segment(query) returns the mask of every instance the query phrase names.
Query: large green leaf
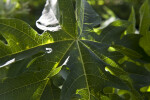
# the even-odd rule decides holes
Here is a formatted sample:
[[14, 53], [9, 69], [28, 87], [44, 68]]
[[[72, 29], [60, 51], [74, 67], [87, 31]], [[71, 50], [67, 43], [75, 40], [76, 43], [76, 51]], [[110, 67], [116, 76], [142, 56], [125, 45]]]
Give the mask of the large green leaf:
[[[69, 47], [71, 43], [70, 39], [69, 41], [70, 36], [63, 34], [63, 31], [53, 33], [50, 35], [40, 35], [36, 34], [39, 38], [39, 42], [41, 37], [42, 38], [46, 40], [42, 40], [43, 42], [46, 41], [46, 43], [41, 45], [35, 44], [35, 47], [30, 48], [20, 51], [19, 50], [21, 49], [15, 49], [19, 51], [13, 53], [7, 54], [2, 57], [2, 61], [9, 56], [11, 57], [15, 57], [15, 58], [19, 57], [19, 59], [15, 60], [18, 62], [16, 62], [10, 65], [9, 70], [6, 66], [6, 69], [3, 68], [1, 68], [1, 78], [1, 87], [0, 91], [2, 95], [1, 96], [2, 100], [4, 98], [11, 100], [8, 98], [12, 98], [12, 100], [17, 100], [22, 99], [20, 100], [26, 99], [30, 99], [35, 100], [40, 99], [40, 97], [46, 84], [47, 84], [47, 77], [52, 76], [58, 73], [60, 69], [61, 68], [55, 69], [61, 61], [65, 54], [64, 52], [68, 50], [63, 46]], [[16, 29], [9, 29], [9, 22], [13, 22], [12, 28], [13, 27], [18, 26], [21, 24], [19, 23], [25, 24], [25, 23], [19, 20], [13, 19], [3, 19], [4, 22], [7, 22], [8, 25], [4, 25], [1, 29], [3, 33], [3, 35], [6, 34], [12, 36], [10, 37], [4, 37], [7, 41], [13, 39], [11, 38], [14, 37], [14, 38], [18, 39], [22, 33], [19, 33], [17, 27]], [[9, 46], [10, 45], [11, 45], [13, 49], [14, 49], [20, 46], [18, 46], [11, 44], [11, 42], [7, 45], [1, 42], [6, 49], [7, 50], [11, 50]], [[22, 40], [25, 38], [27, 38], [25, 42], [24, 40], [23, 42], [24, 46], [27, 45], [32, 45], [32, 42], [30, 39], [25, 36], [24, 36]], [[45, 52], [37, 55], [33, 55], [36, 57], [31, 58], [27, 58], [27, 60], [22, 60], [24, 58], [32, 55], [36, 53], [41, 50], [45, 50], [43, 51]], [[25, 95], [18, 94], [28, 91], [28, 87], [29, 88], [31, 92], [28, 93]], [[31, 36], [35, 37], [34, 32], [36, 31], [30, 32]], [[19, 42], [21, 46], [21, 40], [15, 40], [14, 42]], [[45, 47], [46, 48], [51, 48], [51, 51], [46, 51]], [[55, 41], [56, 45], [50, 44]], [[27, 43], [26, 45], [26, 41], [30, 41], [31, 41], [31, 43]], [[4, 28], [8, 28], [9, 30], [4, 30]], [[35, 49], [33, 53], [32, 49]], [[6, 71], [4, 72], [3, 73], [3, 69]], [[46, 34], [50, 34], [48, 33], [43, 33]], [[36, 56], [40, 55], [37, 58]], [[21, 60], [20, 61], [17, 61], [17, 60]], [[31, 50], [31, 54], [30, 51], [30, 49]], [[0, 53], [3, 54], [3, 52]], [[28, 51], [30, 52], [26, 52], [27, 51]], [[25, 51], [26, 53], [24, 54]], [[36, 92], [37, 89], [37, 94]], [[27, 97], [29, 98], [24, 98]]]
[[[92, 31], [94, 26], [99, 24], [99, 20], [98, 16], [85, 0], [80, 1], [78, 0], [76, 1], [77, 13], [77, 21], [79, 29], [79, 34], [78, 38], [73, 39], [73, 41], [72, 45], [68, 50], [68, 54], [70, 57], [68, 64], [68, 66], [70, 69], [70, 73], [67, 78], [67, 79], [63, 85], [62, 91], [61, 100], [70, 100], [70, 99], [75, 96], [73, 95], [78, 89], [82, 89], [86, 90], [86, 99], [89, 100], [93, 98], [97, 97], [97, 92], [108, 86], [126, 89], [129, 87], [125, 85], [123, 81], [119, 80], [124, 78], [125, 77], [130, 79], [126, 73], [119, 66], [115, 60], [120, 57], [120, 59], [124, 55], [126, 55], [132, 58], [136, 59], [141, 57], [142, 56], [135, 51], [131, 49], [124, 46], [123, 47], [117, 46], [121, 44], [119, 41], [121, 41], [121, 35], [129, 25], [128, 22], [124, 21], [117, 21], [113, 23], [103, 30], [101, 34], [95, 33]], [[119, 76], [115, 77], [105, 71], [105, 67], [109, 66], [108, 68], [113, 71], [114, 75], [121, 75]], [[113, 46], [114, 48], [119, 49], [114, 52], [109, 52], [108, 50], [110, 46]], [[128, 50], [127, 53], [123, 51]], [[115, 37], [111, 36], [115, 34]], [[117, 77], [121, 78], [117, 80]], [[92, 92], [92, 90], [94, 92], [94, 96]], [[118, 72], [113, 70], [118, 70]], [[132, 57], [129, 55], [133, 55]], [[126, 79], [123, 80], [126, 81]], [[117, 81], [117, 83], [114, 82]]]
[[140, 33], [143, 37], [140, 39], [140, 43], [139, 43], [142, 48], [144, 49], [146, 53], [150, 56], [150, 44], [149, 46], [150, 40], [150, 29], [149, 31], [150, 27], [150, 19], [149, 21], [150, 17], [150, 0], [145, 0], [145, 1], [142, 6], [140, 10], [140, 17], [141, 15], [140, 19], [141, 23], [140, 21]]
[[[1, 96], [2, 100], [4, 98], [11, 100], [8, 98], [12, 98], [12, 100], [18, 100], [20, 99], [25, 100], [23, 99], [39, 100], [42, 94], [47, 83], [47, 78], [52, 76], [58, 73], [59, 67], [58, 69], [56, 68], [64, 55], [62, 52], [66, 51], [67, 48], [63, 48], [63, 46], [68, 46], [68, 43], [66, 42], [65, 41], [64, 45], [57, 45], [57, 42], [56, 44], [57, 46], [52, 45], [52, 47], [54, 46], [55, 48], [53, 52], [51, 54], [47, 53], [38, 57], [37, 57], [30, 59], [28, 57], [27, 61], [23, 60], [18, 62], [16, 62], [10, 65], [9, 66], [6, 70], [4, 74], [1, 74], [4, 76], [0, 79], [1, 81], [1, 87], [0, 93], [2, 94]], [[24, 93], [24, 92], [28, 94], [24, 95], [18, 94], [19, 93]], [[28, 90], [31, 92], [27, 92]], [[27, 97], [29, 98], [25, 98], [25, 96]], [[23, 63], [26, 62], [25, 64]], [[16, 95], [21, 95], [19, 96]], [[32, 89], [30, 90], [28, 89]], [[60, 48], [62, 49], [59, 49]], [[54, 57], [51, 57], [52, 56]], [[6, 97], [7, 95], [7, 98]]]
[[[90, 100], [110, 100], [113, 98], [122, 99], [122, 97], [115, 94], [108, 96], [103, 90], [107, 88], [107, 87], [120, 89], [125, 90], [131, 93], [135, 100], [143, 100], [143, 99], [138, 90], [141, 87], [135, 88], [137, 81], [129, 71], [124, 68], [119, 64], [121, 59], [127, 58], [134, 62], [134, 60], [138, 60], [142, 57], [141, 52], [134, 51], [141, 48], [137, 44], [140, 37], [139, 35], [129, 34], [123, 37], [121, 36], [128, 27], [130, 23], [126, 21], [118, 20], [112, 23], [100, 32], [94, 32], [93, 27], [100, 25], [100, 18], [92, 8], [87, 2], [86, 0], [59, 0], [58, 4], [60, 9], [60, 22], [61, 30], [54, 32], [45, 32], [41, 35], [39, 35], [25, 23], [19, 20], [13, 19], [1, 19], [0, 23], [0, 33], [2, 36], [1, 44], [0, 47], [2, 48], [0, 54], [1, 59], [2, 63], [10, 59], [11, 58], [15, 58], [17, 62], [12, 63], [14, 64], [9, 65], [9, 69], [0, 68], [0, 72], [3, 76], [1, 78], [0, 93], [5, 95], [0, 96], [1, 98], [5, 98], [7, 94], [7, 98], [12, 98], [16, 100], [24, 100], [24, 96], [27, 96], [29, 100], [36, 100], [40, 99], [41, 94], [43, 100], [47, 98], [58, 99], [57, 96], [51, 94], [60, 93], [60, 100], [69, 100], [73, 99]], [[62, 86], [61, 91], [56, 84], [52, 84], [52, 77], [58, 73], [62, 67], [60, 74], [65, 80]], [[17, 96], [23, 90], [22, 94], [28, 90], [29, 87], [31, 89], [29, 94]], [[150, 82], [148, 81], [143, 84], [144, 87]], [[40, 55], [36, 54], [40, 51], [44, 51]], [[47, 78], [51, 79], [47, 85]], [[18, 69], [14, 73], [12, 73], [14, 69]], [[2, 73], [1, 69], [6, 71]], [[143, 77], [138, 77], [142, 80]], [[42, 89], [46, 86], [45, 90]], [[7, 42], [8, 44], [3, 43]], [[51, 0], [48, 1], [52, 2]]]

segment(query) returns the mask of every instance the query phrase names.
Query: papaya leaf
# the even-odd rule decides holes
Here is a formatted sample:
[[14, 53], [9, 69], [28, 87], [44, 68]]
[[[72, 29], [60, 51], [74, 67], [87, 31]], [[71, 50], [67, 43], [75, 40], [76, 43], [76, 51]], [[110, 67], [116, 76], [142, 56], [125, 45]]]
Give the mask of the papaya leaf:
[[42, 95], [41, 100], [48, 100], [46, 99], [51, 100], [60, 100], [60, 94], [61, 90], [57, 87], [53, 85], [53, 83], [49, 81]]
[[[146, 69], [144, 67], [136, 65], [136, 64], [129, 62], [125, 62], [123, 66], [124, 70], [129, 73], [129, 74], [133, 81], [135, 86], [136, 89], [137, 87], [137, 90], [140, 90], [141, 87], [148, 86], [150, 82], [149, 76], [150, 78], [150, 72]], [[137, 69], [136, 70], [136, 71], [133, 70]]]
[[[133, 60], [136, 60], [142, 58], [141, 52], [135, 51], [134, 47], [139, 48], [135, 41], [132, 41], [140, 38], [139, 35], [131, 34], [121, 37], [131, 23], [122, 20], [118, 20], [112, 23], [105, 28], [99, 33], [95, 32], [93, 28], [98, 27], [101, 21], [99, 16], [85, 0], [58, 0], [56, 6], [59, 10], [60, 19], [57, 20], [61, 28], [61, 29], [54, 32], [51, 30], [45, 32], [41, 35], [39, 35], [30, 27], [22, 21], [14, 19], [0, 19], [0, 33], [2, 36], [0, 43], [1, 50], [0, 54], [0, 58], [1, 64], [8, 60], [14, 58], [17, 60], [10, 65], [10, 69], [6, 70], [1, 79], [0, 92], [0, 97], [5, 99], [6, 95], [8, 99], [12, 98], [15, 100], [24, 100], [25, 96], [27, 96], [29, 100], [38, 100], [43, 93], [42, 99], [45, 99], [44, 95], [45, 96], [52, 99], [69, 100], [78, 98], [82, 100], [99, 100], [103, 99], [110, 100], [113, 98], [119, 99], [123, 97], [114, 94], [109, 96], [103, 92], [104, 88], [110, 87], [128, 91], [132, 94], [135, 100], [144, 100], [139, 91], [138, 90], [140, 86], [135, 84], [139, 82], [135, 79], [133, 75], [119, 64], [118, 61], [124, 57], [127, 57]], [[62, 86], [58, 88], [59, 84], [51, 79], [55, 75], [59, 73], [64, 78]], [[15, 66], [19, 69], [14, 74], [7, 76], [7, 72], [15, 69], [11, 69], [11, 65], [17, 65]], [[53, 10], [49, 12], [51, 13], [56, 11], [48, 4], [53, 4], [52, 0], [48, 0], [47, 6], [44, 7], [50, 7], [50, 9], [45, 9], [44, 13], [48, 10]], [[30, 94], [22, 95], [22, 96], [18, 93], [24, 93], [29, 89], [24, 86], [31, 87]], [[32, 56], [36, 54], [42, 50], [42, 54], [32, 58]], [[48, 17], [52, 17], [58, 18], [56, 13], [55, 13]], [[51, 95], [56, 93], [60, 94], [60, 98], [56, 96]], [[25, 59], [28, 59], [25, 65], [24, 63]], [[49, 77], [51, 82], [47, 84]], [[144, 82], [145, 86], [150, 82]], [[142, 81], [148, 79], [144, 77]], [[44, 91], [45, 86], [48, 88]], [[46, 93], [53, 93], [49, 95]], [[7, 44], [4, 42], [6, 40]], [[22, 67], [20, 69], [17, 67]], [[137, 86], [138, 88], [134, 88]]]
[[[73, 38], [77, 36], [76, 27], [76, 22], [74, 10], [74, 5], [73, 0], [65, 0], [61, 1], [63, 0], [58, 0], [59, 4], [57, 5], [59, 5], [60, 15], [60, 24], [64, 31]], [[51, 1], [52, 3], [52, 0]]]
[[7, 61], [13, 58], [15, 58], [16, 61], [24, 58], [30, 55], [36, 54], [38, 49], [32, 49], [37, 47], [43, 45], [49, 42], [53, 42], [49, 39], [49, 36], [45, 34], [41, 35], [41, 36], [27, 24], [24, 22], [20, 20], [16, 19], [0, 19], [0, 24], [1, 30], [0, 28], [0, 33], [3, 37], [7, 43], [5, 43], [2, 41], [0, 41], [0, 47], [1, 45], [0, 54], [0, 64], [2, 64]]
[[[64, 64], [63, 63], [65, 60], [65, 58], [63, 62], [62, 59], [65, 54], [61, 52], [67, 51], [67, 48], [64, 48], [64, 46], [67, 47], [71, 44], [69, 38], [71, 37], [62, 33], [64, 31], [58, 32], [50, 34], [53, 35], [54, 39], [53, 41], [52, 38], [49, 34], [47, 40], [45, 39], [47, 38], [42, 35], [40, 35], [36, 34], [39, 36], [39, 41], [41, 37], [42, 38], [46, 40], [42, 40], [41, 39], [41, 43], [45, 43], [43, 42], [46, 41], [47, 44], [44, 44], [40, 46], [44, 51], [45, 52], [41, 54], [43, 55], [36, 56], [30, 59], [28, 58], [32, 55], [40, 51], [41, 51], [41, 49], [37, 49], [37, 44], [35, 44], [35, 48], [33, 45], [33, 48], [28, 48], [29, 52], [32, 49], [36, 49], [37, 52], [33, 52], [33, 54], [29, 53], [27, 53], [23, 56], [22, 52], [26, 52], [26, 49], [21, 51], [19, 50], [21, 49], [16, 49], [20, 51], [16, 52], [13, 53], [19, 54], [17, 56], [12, 53], [8, 54], [8, 56], [20, 57], [22, 59], [17, 59], [20, 60], [13, 63], [14, 64], [9, 65], [8, 64], [9, 68], [8, 70], [6, 65], [4, 68], [6, 67], [6, 71], [4, 73], [0, 73], [4, 76], [1, 77], [1, 91], [0, 91], [2, 95], [1, 96], [2, 99], [6, 97], [6, 94], [8, 100], [11, 98], [13, 100], [13, 99], [16, 100], [22, 99], [20, 100], [26, 99], [30, 99], [35, 100], [40, 99], [40, 97], [46, 84], [47, 84], [47, 81], [43, 81], [48, 77], [51, 77], [58, 73], [60, 69], [61, 68], [56, 69], [56, 68], [61, 61], [62, 63], [60, 66]], [[14, 30], [13, 29], [6, 32], [3, 28], [1, 28], [4, 35], [6, 33], [11, 36], [11, 35], [15, 37], [16, 39], [18, 35], [18, 39], [19, 38], [19, 34], [23, 34], [21, 33], [17, 33], [18, 29], [17, 28]], [[18, 94], [18, 93], [24, 93], [19, 91], [23, 91], [26, 92], [27, 90], [26, 86], [27, 87], [29, 88], [33, 91], [29, 94], [23, 95]], [[3, 20], [6, 22], [10, 22], [10, 20], [14, 22], [17, 22], [17, 24], [12, 24], [20, 26], [19, 25], [20, 20], [12, 19], [7, 19]], [[35, 90], [39, 88], [37, 87], [41, 85], [39, 84], [44, 84], [38, 89], [41, 90], [36, 93], [36, 91]], [[29, 36], [31, 35], [31, 37], [35, 38], [34, 35], [35, 37], [34, 33], [31, 32]], [[10, 45], [15, 49], [15, 47], [16, 46], [10, 43], [11, 44], [7, 44]], [[11, 49], [5, 44], [2, 45], [8, 47], [8, 48], [5, 49], [7, 50]], [[31, 38], [27, 38], [26, 41], [31, 41]], [[55, 40], [56, 44], [56, 45], [51, 44], [51, 42], [54, 42]], [[11, 37], [7, 37], [6, 41], [7, 40], [12, 39]], [[5, 57], [1, 57], [2, 61], [5, 60]], [[19, 41], [19, 40], [15, 42], [19, 42], [20, 44], [21, 45], [21, 40]], [[11, 33], [13, 33], [13, 30], [15, 34], [16, 33], [17, 36], [14, 36], [16, 35]], [[59, 44], [59, 41], [61, 41], [61, 44]], [[31, 94], [35, 93], [35, 96], [33, 95]], [[62, 36], [58, 37], [56, 37], [60, 35]], [[6, 56], [7, 58], [7, 54], [3, 56]], [[23, 97], [25, 96], [29, 98], [27, 98]], [[25, 23], [21, 21], [23, 24]], [[44, 34], [48, 34], [50, 33], [46, 33]], [[29, 43], [31, 46], [32, 44], [31, 42], [31, 44]], [[22, 45], [23, 46], [25, 46], [25, 44]], [[21, 96], [19, 96], [17, 97], [17, 95], [19, 95]], [[25, 35], [24, 37], [21, 38], [25, 38]], [[4, 27], [7, 28], [7, 27], [8, 26]], [[26, 44], [27, 46], [28, 44], [28, 43]], [[3, 54], [3, 52], [0, 53]], [[33, 96], [35, 97], [33, 98], [32, 96]], [[16, 26], [11, 26], [14, 27]], [[17, 53], [19, 52], [20, 54]], [[27, 60], [24, 59], [26, 58]], [[16, 94], [16, 95], [12, 95], [15, 94]], [[64, 44], [63, 42], [64, 40]]]
[[134, 7], [132, 7], [132, 10], [128, 20], [129, 21], [133, 23], [127, 28], [127, 33], [130, 34], [134, 34], [136, 30], [135, 28], [136, 22], [135, 14]]
[[[29, 73], [27, 74], [21, 75], [20, 77], [12, 78], [5, 78], [0, 81], [0, 89], [1, 87], [0, 94], [0, 99], [3, 100], [20, 100], [18, 99], [24, 100], [28, 99], [29, 100], [40, 100], [41, 94], [43, 93], [45, 86], [47, 83], [48, 79], [46, 79], [39, 81], [40, 80], [36, 81], [32, 79], [37, 78], [33, 75], [37, 75], [35, 74]], [[28, 81], [31, 79], [32, 81]]]
[[141, 38], [139, 43], [140, 45], [149, 56], [150, 56], [150, 44], [149, 46], [150, 40], [150, 34], [149, 30], [150, 26], [150, 19], [149, 21], [150, 17], [150, 1], [149, 0], [145, 0], [145, 1], [141, 7], [140, 10], [140, 17], [141, 15], [140, 20], [140, 30], [139, 28], [140, 32], [140, 34], [144, 37]]
[[[27, 99], [36, 100], [40, 100], [40, 96], [41, 96], [48, 81], [47, 79], [49, 77], [51, 77], [58, 73], [61, 67], [56, 68], [58, 65], [59, 64], [58, 60], [59, 58], [61, 62], [61, 56], [64, 56], [63, 52], [62, 54], [61, 52], [67, 48], [62, 48], [68, 43], [64, 42], [66, 43], [62, 46], [59, 46], [55, 47], [54, 51], [52, 53], [48, 53], [44, 55], [38, 56], [34, 58], [31, 59], [27, 58], [27, 61], [23, 60], [18, 61], [13, 63], [14, 64], [9, 65], [9, 68], [4, 75], [0, 80], [1, 80], [1, 88], [0, 92], [1, 94], [0, 98], [6, 98], [6, 99], [10, 100], [10, 97], [12, 100], [16, 100], [23, 99], [21, 100]], [[29, 94], [24, 95], [17, 94], [19, 93], [23, 93], [23, 92], [27, 93]], [[60, 47], [62, 51], [57, 51], [59, 50], [58, 48]], [[30, 93], [26, 91], [30, 89], [31, 92]], [[52, 58], [48, 58], [51, 56], [53, 56]], [[25, 96], [29, 97], [27, 98], [23, 97]], [[38, 86], [43, 86], [38, 88]], [[20, 91], [24, 91], [22, 92], [18, 92]], [[55, 55], [55, 56], [53, 55], [54, 53]], [[23, 63], [26, 62], [25, 64]], [[14, 70], [17, 69], [19, 70]], [[16, 96], [19, 95], [21, 96]], [[46, 79], [47, 81], [45, 81]], [[37, 94], [36, 92], [37, 90]], [[16, 95], [13, 95], [14, 94]], [[7, 95], [7, 98], [6, 97]]]
[[[16, 61], [19, 60], [23, 59], [27, 57], [35, 54], [39, 52], [40, 51], [46, 52], [46, 48], [51, 48], [49, 47], [44, 47], [44, 45], [52, 43], [55, 41], [57, 42], [62, 40], [60, 39], [66, 40], [70, 39], [70, 36], [63, 34], [61, 35], [61, 33], [60, 31], [58, 36], [58, 33], [57, 36], [55, 34], [55, 40], [51, 37], [49, 33], [45, 33], [41, 35], [40, 35], [27, 24], [24, 22], [20, 20], [16, 19], [1, 19], [0, 21], [0, 25], [1, 29], [0, 30], [0, 34], [4, 37], [7, 42], [7, 44], [3, 43], [5, 42], [0, 41], [0, 47], [1, 45], [0, 54], [0, 63], [3, 64], [7, 61], [13, 58], [15, 58]], [[60, 34], [61, 36], [62, 37], [57, 38]]]

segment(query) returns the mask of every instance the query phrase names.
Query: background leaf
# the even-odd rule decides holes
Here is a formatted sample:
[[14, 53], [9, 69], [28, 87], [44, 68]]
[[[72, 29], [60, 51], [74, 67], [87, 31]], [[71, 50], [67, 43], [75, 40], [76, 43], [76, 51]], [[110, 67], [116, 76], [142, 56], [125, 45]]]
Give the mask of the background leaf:
[[132, 10], [128, 20], [129, 21], [133, 23], [128, 27], [127, 32], [127, 33], [131, 33], [134, 34], [136, 30], [135, 26], [136, 28], [136, 21], [134, 8], [132, 6]]
[[139, 43], [141, 47], [145, 50], [145, 51], [150, 57], [150, 44], [149, 46], [150, 40], [150, 31], [149, 33], [150, 29], [149, 31], [150, 25], [150, 19], [149, 21], [150, 15], [150, 1], [149, 0], [145, 0], [145, 1], [141, 7], [140, 12], [141, 17], [140, 18], [141, 22], [140, 23], [140, 33], [143, 37], [140, 39], [140, 43]]

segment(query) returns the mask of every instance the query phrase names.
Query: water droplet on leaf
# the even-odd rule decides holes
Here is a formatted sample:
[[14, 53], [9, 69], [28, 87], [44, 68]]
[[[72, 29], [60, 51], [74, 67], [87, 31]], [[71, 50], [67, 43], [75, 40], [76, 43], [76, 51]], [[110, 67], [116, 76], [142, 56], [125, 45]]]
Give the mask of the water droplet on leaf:
[[46, 53], [51, 53], [52, 52], [52, 48], [46, 48]]

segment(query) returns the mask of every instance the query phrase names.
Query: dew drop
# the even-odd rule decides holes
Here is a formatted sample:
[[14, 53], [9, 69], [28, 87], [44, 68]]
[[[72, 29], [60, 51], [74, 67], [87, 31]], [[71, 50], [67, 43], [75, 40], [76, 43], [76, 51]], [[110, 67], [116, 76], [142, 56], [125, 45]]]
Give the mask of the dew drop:
[[52, 48], [46, 48], [46, 53], [48, 53], [48, 54], [52, 52]]

